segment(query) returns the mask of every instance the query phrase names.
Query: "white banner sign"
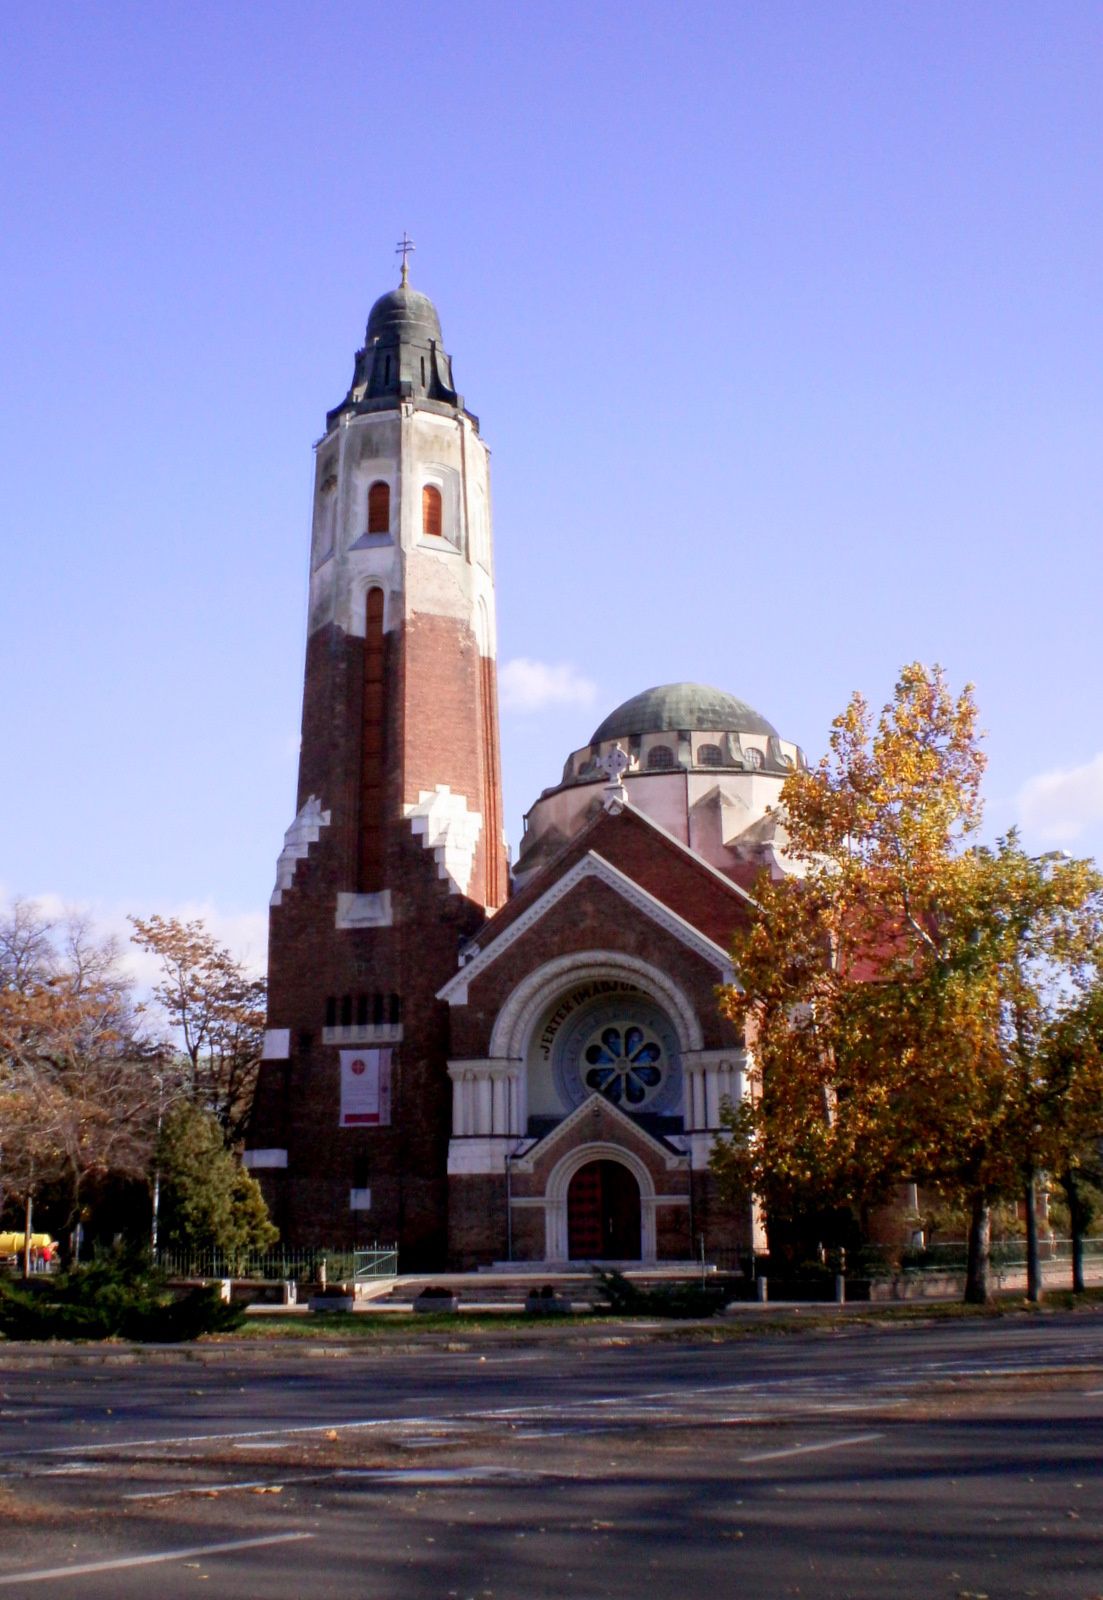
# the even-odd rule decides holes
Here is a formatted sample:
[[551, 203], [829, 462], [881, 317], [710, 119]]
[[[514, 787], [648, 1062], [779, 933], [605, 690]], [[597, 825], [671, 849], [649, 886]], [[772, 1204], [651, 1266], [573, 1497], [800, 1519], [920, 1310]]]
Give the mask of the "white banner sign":
[[391, 1049], [341, 1050], [341, 1096], [340, 1127], [391, 1125]]

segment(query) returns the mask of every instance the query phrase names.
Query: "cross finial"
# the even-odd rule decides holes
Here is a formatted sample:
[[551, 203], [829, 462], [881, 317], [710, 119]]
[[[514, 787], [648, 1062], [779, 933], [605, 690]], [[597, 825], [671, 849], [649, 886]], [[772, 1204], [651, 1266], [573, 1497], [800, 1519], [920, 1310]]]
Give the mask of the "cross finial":
[[407, 258], [409, 253], [417, 248], [404, 229], [403, 239], [396, 247], [396, 252], [402, 255], [402, 271], [400, 287], [409, 287]]

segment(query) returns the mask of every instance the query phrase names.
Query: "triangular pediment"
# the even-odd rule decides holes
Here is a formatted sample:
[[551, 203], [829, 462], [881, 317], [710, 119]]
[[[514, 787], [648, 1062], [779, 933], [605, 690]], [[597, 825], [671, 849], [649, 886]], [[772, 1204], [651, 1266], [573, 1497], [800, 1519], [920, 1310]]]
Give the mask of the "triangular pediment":
[[485, 971], [579, 885], [589, 878], [595, 878], [618, 894], [631, 906], [693, 951], [716, 970], [722, 983], [730, 984], [735, 981], [735, 974], [727, 951], [637, 883], [594, 851], [589, 851], [559, 877], [520, 915], [514, 918], [483, 950], [476, 941], [467, 946], [460, 971], [438, 991], [437, 997], [454, 1005], [466, 1005], [470, 983]]
[[640, 1145], [647, 1149], [671, 1171], [690, 1167], [690, 1156], [675, 1152], [665, 1143], [648, 1132], [607, 1098], [595, 1091], [565, 1118], [510, 1164], [514, 1172], [532, 1173], [537, 1162], [551, 1158], [559, 1146], [572, 1147], [581, 1128], [593, 1122], [596, 1109], [607, 1135], [609, 1124], [624, 1136], [626, 1143]]

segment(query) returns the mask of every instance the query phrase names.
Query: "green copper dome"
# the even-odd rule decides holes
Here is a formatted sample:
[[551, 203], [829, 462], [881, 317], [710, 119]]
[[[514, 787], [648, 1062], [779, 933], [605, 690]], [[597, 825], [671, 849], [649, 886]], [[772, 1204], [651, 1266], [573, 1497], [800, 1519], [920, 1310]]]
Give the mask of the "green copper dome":
[[725, 732], [748, 733], [777, 737], [775, 728], [747, 703], [714, 687], [693, 683], [677, 683], [648, 689], [624, 702], [606, 718], [592, 735], [591, 747], [611, 740], [664, 731], [687, 732]]

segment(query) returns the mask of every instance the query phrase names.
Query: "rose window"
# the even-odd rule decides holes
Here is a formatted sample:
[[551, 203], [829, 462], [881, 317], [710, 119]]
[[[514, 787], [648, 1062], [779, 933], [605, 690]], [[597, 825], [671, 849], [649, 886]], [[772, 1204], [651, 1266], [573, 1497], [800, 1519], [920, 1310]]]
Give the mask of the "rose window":
[[639, 1026], [618, 1027], [610, 1026], [603, 1029], [598, 1040], [588, 1045], [583, 1055], [586, 1064], [585, 1081], [587, 1086], [602, 1093], [615, 1104], [641, 1105], [661, 1081], [662, 1073], [659, 1064], [663, 1048]]

